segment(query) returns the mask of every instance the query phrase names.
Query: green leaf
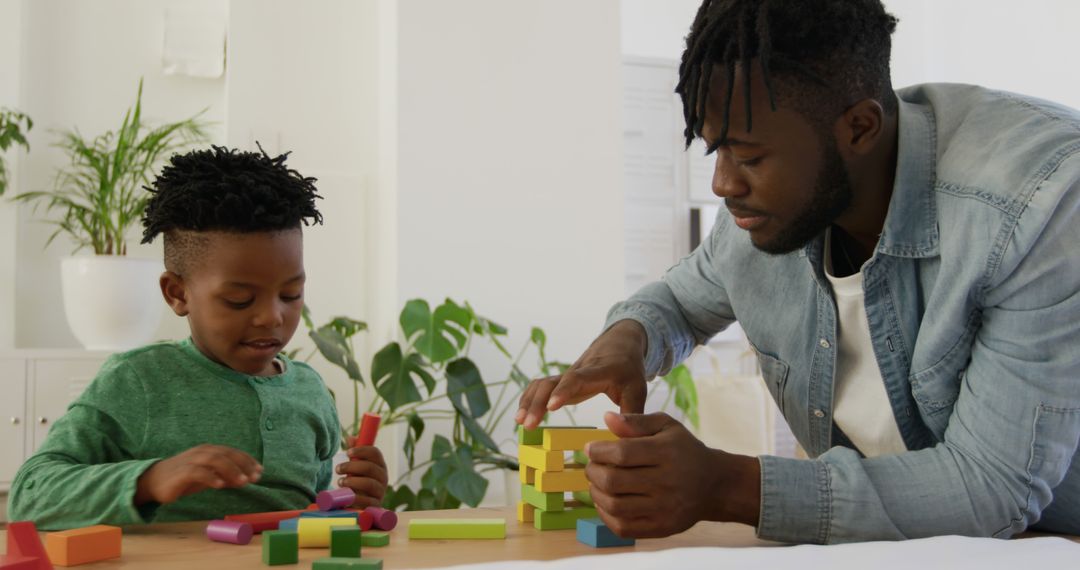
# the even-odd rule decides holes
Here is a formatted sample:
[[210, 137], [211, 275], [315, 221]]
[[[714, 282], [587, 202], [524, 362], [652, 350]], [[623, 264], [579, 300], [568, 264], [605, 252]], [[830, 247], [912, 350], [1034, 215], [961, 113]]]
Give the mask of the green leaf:
[[412, 510], [412, 507], [416, 504], [417, 500], [415, 493], [410, 489], [408, 485], [402, 485], [396, 489], [392, 486], [388, 485], [383, 501], [382, 507], [389, 510], [395, 510], [402, 505], [406, 506], [406, 510]]
[[429, 393], [434, 387], [434, 379], [424, 368], [423, 359], [416, 353], [403, 355], [399, 343], [392, 342], [379, 351], [373, 358], [371, 375], [378, 394], [384, 399], [392, 411], [406, 404], [421, 401], [421, 397], [414, 379], [419, 377], [429, 388]]
[[681, 364], [671, 370], [663, 379], [674, 393], [675, 404], [696, 429], [699, 427], [698, 404], [698, 398], [692, 376], [688, 368]]
[[453, 495], [464, 503], [475, 508], [483, 498], [486, 492], [488, 481], [476, 472], [473, 460], [472, 451], [470, 447], [464, 445], [459, 447], [451, 456], [452, 466], [447, 482], [447, 488]]
[[465, 347], [472, 322], [469, 312], [448, 299], [433, 312], [426, 301], [418, 299], [407, 302], [400, 316], [400, 323], [405, 336], [415, 347], [417, 351], [434, 363], [445, 362], [453, 358]]
[[320, 353], [328, 362], [344, 369], [351, 380], [364, 384], [364, 379], [359, 365], [354, 359], [350, 345], [344, 336], [338, 331], [325, 326], [309, 332], [309, 336], [314, 342]]
[[410, 469], [414, 467], [416, 445], [421, 438], [425, 428], [425, 424], [423, 420], [416, 411], [412, 411], [407, 414], [406, 419], [408, 428], [406, 440], [403, 446], [403, 450], [406, 455]]
[[489, 411], [491, 406], [487, 388], [476, 365], [469, 358], [460, 358], [449, 363], [446, 368], [447, 386], [447, 394], [454, 406], [459, 412], [472, 418], [479, 418]]
[[531, 331], [531, 341], [537, 346], [538, 350], [542, 352], [545, 350], [547, 339], [546, 334], [541, 328], [537, 327], [533, 327]]
[[475, 441], [494, 452], [498, 452], [499, 450], [497, 445], [488, 433], [474, 419], [464, 415], [459, 415], [458, 417], [462, 424]]

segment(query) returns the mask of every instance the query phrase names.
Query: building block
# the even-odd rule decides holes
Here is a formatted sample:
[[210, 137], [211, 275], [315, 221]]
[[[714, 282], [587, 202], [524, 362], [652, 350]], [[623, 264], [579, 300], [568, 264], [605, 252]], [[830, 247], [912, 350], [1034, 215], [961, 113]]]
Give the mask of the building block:
[[332, 511], [303, 511], [300, 513], [298, 518], [346, 518], [355, 520], [359, 522], [360, 511], [352, 510], [334, 510]]
[[356, 497], [355, 491], [346, 487], [322, 491], [317, 494], [316, 504], [318, 505], [320, 511], [332, 511], [346, 508], [352, 505]]
[[550, 429], [596, 429], [591, 426], [542, 426], [532, 429], [526, 429], [520, 426], [518, 427], [518, 444], [541, 445], [543, 441], [543, 431]]
[[297, 531], [299, 535], [298, 546], [302, 548], [313, 547], [326, 547], [330, 545], [331, 528], [338, 527], [343, 527], [356, 528], [356, 520], [348, 519], [320, 518], [309, 517], [299, 519]]
[[534, 486], [528, 485], [521, 485], [521, 500], [532, 505], [537, 508], [552, 511], [562, 511], [565, 507], [565, 499], [564, 494], [560, 492], [554, 493], [544, 493], [537, 490]]
[[370, 446], [374, 445], [381, 420], [381, 416], [370, 413], [364, 413], [362, 417], [357, 436], [354, 442], [354, 446]]
[[292, 510], [286, 511], [225, 515], [224, 521], [243, 522], [250, 524], [254, 533], [257, 534], [267, 530], [276, 530], [281, 521], [299, 516], [304, 510]]
[[537, 445], [527, 445], [523, 444], [519, 446], [519, 464], [542, 471], [560, 471], [564, 469], [564, 459], [562, 451], [546, 450]]
[[505, 519], [493, 518], [489, 519], [410, 519], [408, 532], [410, 540], [415, 539], [506, 539], [506, 523]]
[[398, 521], [398, 517], [395, 511], [389, 510], [379, 507], [372, 506], [363, 510], [373, 516], [374, 522], [373, 527], [381, 530], [388, 531], [393, 530], [396, 526]]
[[553, 492], [570, 492], [588, 490], [589, 484], [585, 474], [584, 466], [572, 464], [565, 467], [563, 471], [548, 472], [542, 471], [537, 472], [535, 486], [538, 491], [546, 493]]
[[358, 518], [358, 525], [362, 531], [367, 531], [374, 526], [374, 516], [370, 513], [366, 511], [362, 510], [357, 512]]
[[534, 527], [539, 530], [560, 530], [575, 529], [577, 520], [585, 518], [597, 518], [597, 512], [594, 507], [578, 506], [578, 507], [560, 511], [545, 511], [537, 508], [534, 517]]
[[613, 441], [619, 438], [608, 429], [595, 429], [589, 430], [558, 428], [544, 429], [542, 449], [547, 450], [558, 450], [562, 451], [571, 450], [582, 450], [587, 443], [595, 441]]
[[10, 522], [7, 527], [7, 545], [6, 556], [13, 558], [21, 557], [34, 559], [35, 570], [52, 570], [52, 564], [41, 541], [35, 524], [29, 521]]
[[330, 553], [331, 557], [338, 557], [359, 558], [361, 555], [361, 530], [355, 526], [348, 527], [334, 527], [330, 529]]
[[311, 570], [382, 570], [382, 559], [358, 558], [336, 558], [332, 557], [319, 559], [314, 561]]
[[262, 560], [264, 565], [281, 565], [298, 563], [298, 542], [299, 536], [296, 531], [276, 530], [264, 532], [262, 538]]
[[[87, 527], [45, 534], [45, 547], [50, 561], [59, 566], [72, 566], [121, 557], [122, 530], [117, 526], [95, 525]], [[247, 524], [245, 523], [227, 523], [231, 524]], [[247, 538], [250, 540], [250, 530]]]
[[635, 539], [631, 538], [623, 538], [618, 536], [598, 518], [590, 518], [588, 519], [579, 519], [576, 524], [576, 532], [578, 541], [596, 548], [630, 546], [635, 545]]
[[219, 520], [214, 520], [209, 522], [206, 528], [205, 533], [208, 538], [213, 541], [244, 545], [248, 544], [251, 540], [254, 533], [250, 524], [242, 522]]
[[302, 517], [297, 517], [293, 518], [284, 520], [279, 522], [278, 530], [291, 531], [298, 532], [298, 524]]
[[5, 570], [37, 570], [39, 565], [39, 559], [30, 557], [10, 555], [0, 555], [0, 569]]
[[577, 464], [587, 466], [589, 462], [589, 458], [588, 457], [583, 450], [575, 450], [573, 453], [573, 457], [572, 461]]
[[390, 543], [390, 535], [388, 532], [373, 531], [369, 532], [361, 532], [361, 545], [368, 547], [379, 547], [388, 546]]
[[519, 465], [519, 479], [522, 484], [528, 484], [532, 485], [535, 484], [535, 475], [537, 471], [535, 468], [529, 467], [525, 465]]
[[594, 506], [594, 502], [591, 496], [591, 493], [587, 490], [582, 491], [574, 491], [572, 494], [574, 500], [588, 506]]
[[534, 518], [535, 506], [529, 503], [522, 501], [518, 501], [517, 520], [521, 522], [533, 522]]

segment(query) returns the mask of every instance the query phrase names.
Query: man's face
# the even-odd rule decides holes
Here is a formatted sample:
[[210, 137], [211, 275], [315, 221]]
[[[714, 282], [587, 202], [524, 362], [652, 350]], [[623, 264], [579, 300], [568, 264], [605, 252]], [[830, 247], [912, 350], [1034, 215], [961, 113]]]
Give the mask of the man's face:
[[726, 144], [716, 145], [722, 124], [725, 83], [723, 68], [717, 67], [713, 72], [702, 135], [710, 149], [715, 147], [716, 159], [712, 185], [714, 194], [724, 199], [738, 226], [749, 232], [754, 247], [771, 254], [789, 253], [803, 246], [820, 233], [850, 206], [853, 192], [849, 176], [831, 132], [821, 133], [796, 111], [778, 105], [776, 112], [770, 108], [766, 89], [759, 68], [754, 66], [751, 96], [752, 132], [747, 132], [742, 72], [737, 74], [730, 110], [730, 122]]
[[215, 232], [207, 233], [208, 244], [204, 251], [193, 256], [186, 274], [181, 279], [184, 297], [180, 307], [173, 303], [174, 312], [188, 317], [194, 344], [209, 358], [234, 370], [250, 375], [267, 376], [277, 373], [273, 361], [295, 333], [302, 311], [305, 280], [301, 230], [244, 234]]

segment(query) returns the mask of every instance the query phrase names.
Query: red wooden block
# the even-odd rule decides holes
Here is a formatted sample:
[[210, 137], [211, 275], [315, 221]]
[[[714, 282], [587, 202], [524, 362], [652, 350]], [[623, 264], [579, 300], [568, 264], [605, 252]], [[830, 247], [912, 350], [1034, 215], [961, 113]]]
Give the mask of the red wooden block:
[[374, 444], [381, 420], [381, 416], [369, 413], [364, 413], [361, 422], [355, 442], [355, 446], [370, 446]]
[[228, 515], [224, 517], [224, 520], [232, 522], [242, 522], [250, 524], [254, 533], [258, 534], [266, 530], [276, 530], [281, 521], [299, 516], [305, 510], [293, 510], [289, 511], [284, 511], [242, 514]]
[[7, 557], [23, 557], [36, 559], [35, 565], [31, 567], [37, 570], [54, 570], [50, 562], [34, 523], [30, 521], [20, 521], [7, 524]]
[[0, 569], [5, 570], [37, 570], [38, 566], [38, 559], [29, 557], [19, 556], [0, 555]]

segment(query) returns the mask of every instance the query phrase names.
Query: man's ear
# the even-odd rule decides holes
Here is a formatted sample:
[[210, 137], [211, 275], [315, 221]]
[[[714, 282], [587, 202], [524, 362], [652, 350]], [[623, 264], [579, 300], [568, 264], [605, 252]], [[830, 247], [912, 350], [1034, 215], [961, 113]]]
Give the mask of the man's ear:
[[187, 301], [188, 293], [183, 278], [177, 273], [170, 271], [166, 271], [159, 277], [159, 285], [164, 299], [176, 315], [183, 317], [188, 315]]
[[842, 156], [849, 159], [870, 154], [877, 144], [885, 129], [885, 115], [883, 107], [876, 99], [863, 99], [850, 107], [845, 111], [835, 125], [835, 133], [838, 149]]

